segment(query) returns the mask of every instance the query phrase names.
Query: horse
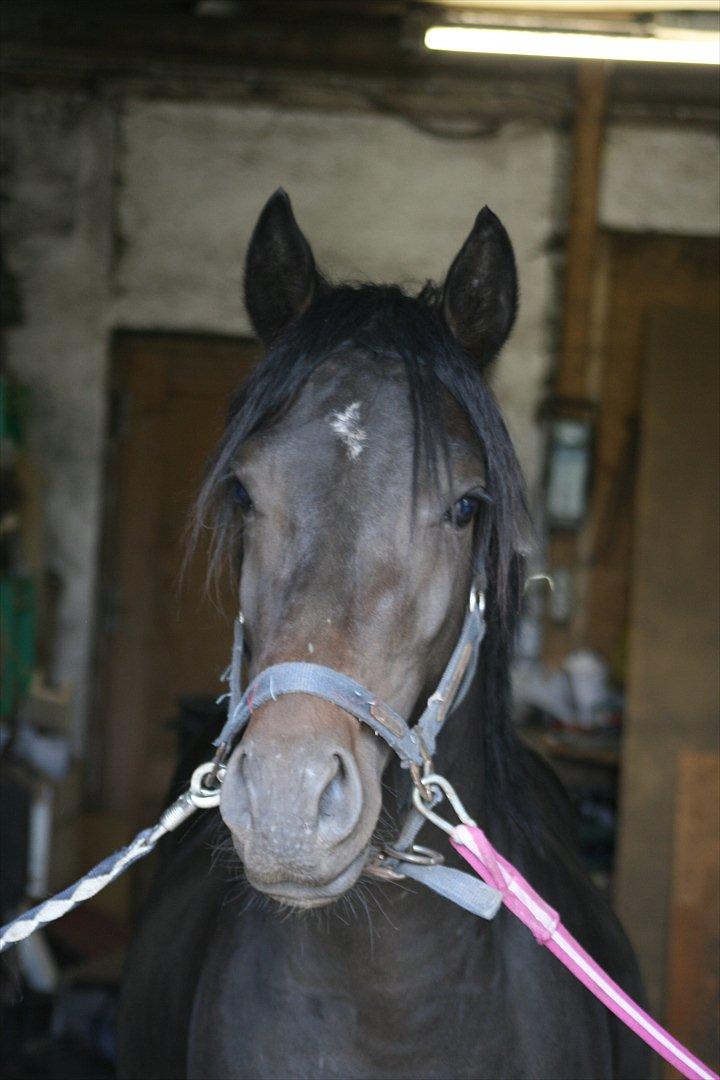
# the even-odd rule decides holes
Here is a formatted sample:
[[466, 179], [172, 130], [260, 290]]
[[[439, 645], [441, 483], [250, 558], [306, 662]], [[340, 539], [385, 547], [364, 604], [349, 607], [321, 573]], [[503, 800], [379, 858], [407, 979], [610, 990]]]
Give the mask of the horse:
[[[212, 535], [211, 573], [235, 572], [244, 619], [249, 677], [283, 661], [319, 663], [359, 680], [410, 722], [416, 720], [453, 652], [473, 582], [482, 571], [487, 627], [472, 684], [445, 724], [434, 762], [496, 845], [560, 913], [571, 932], [630, 995], [643, 998], [637, 964], [623, 929], [581, 863], [569, 801], [550, 767], [522, 743], [512, 722], [509, 677], [514, 629], [521, 600], [528, 529], [522, 474], [487, 376], [516, 319], [518, 286], [514, 254], [507, 231], [488, 207], [482, 209], [440, 287], [429, 282], [415, 294], [394, 284], [331, 284], [322, 273], [281, 189], [267, 202], [252, 233], [245, 264], [245, 307], [267, 353], [230, 406], [226, 426], [198, 499], [194, 529]], [[218, 809], [166, 840], [153, 886], [128, 955], [119, 1009], [118, 1068], [127, 1080], [142, 1078], [633, 1078], [650, 1075], [647, 1050], [505, 910], [486, 922], [409, 879], [385, 881], [367, 874], [374, 853], [394, 835], [410, 801], [411, 779], [373, 732], [331, 701], [295, 693], [261, 705], [229, 757]], [[439, 834], [425, 824], [418, 838], [436, 848]], [[460, 866], [459, 857], [444, 844], [447, 865]], [[208, 757], [209, 732], [197, 760]]]

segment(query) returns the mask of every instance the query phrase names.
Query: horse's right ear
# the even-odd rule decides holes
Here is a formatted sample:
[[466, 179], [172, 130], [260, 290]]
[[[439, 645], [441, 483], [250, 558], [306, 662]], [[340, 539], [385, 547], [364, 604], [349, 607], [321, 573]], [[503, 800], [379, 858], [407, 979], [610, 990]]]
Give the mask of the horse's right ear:
[[245, 302], [247, 311], [255, 331], [265, 344], [270, 344], [292, 320], [304, 312], [313, 300], [319, 280], [311, 249], [295, 219], [288, 194], [281, 187], [270, 198], [262, 211], [250, 240], [245, 265]]

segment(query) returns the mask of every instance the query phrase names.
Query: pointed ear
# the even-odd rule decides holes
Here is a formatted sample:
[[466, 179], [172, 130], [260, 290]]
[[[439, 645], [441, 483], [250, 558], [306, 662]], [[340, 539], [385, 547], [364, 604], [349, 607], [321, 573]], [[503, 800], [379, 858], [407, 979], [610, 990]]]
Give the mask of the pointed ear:
[[317, 289], [318, 277], [312, 252], [308, 243], [296, 222], [288, 195], [280, 188], [271, 196], [260, 215], [249, 244], [245, 267], [245, 305], [254, 329], [263, 342], [270, 344], [292, 320], [304, 312], [310, 305]]
[[444, 285], [442, 307], [443, 315], [452, 333], [470, 355], [483, 367], [490, 363], [506, 340], [514, 323], [517, 304], [517, 281], [513, 249], [506, 230], [492, 211], [486, 206], [479, 212], [472, 231], [451, 266]]

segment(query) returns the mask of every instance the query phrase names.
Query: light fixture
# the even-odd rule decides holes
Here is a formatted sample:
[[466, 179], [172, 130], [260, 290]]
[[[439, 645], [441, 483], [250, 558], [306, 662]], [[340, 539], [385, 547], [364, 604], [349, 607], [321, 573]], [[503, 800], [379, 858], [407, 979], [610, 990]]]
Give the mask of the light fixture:
[[720, 64], [720, 38], [715, 34], [663, 36], [650, 36], [545, 30], [510, 29], [491, 27], [437, 25], [426, 29], [424, 43], [427, 49], [480, 54], [594, 60], [715, 65]]
[[545, 429], [547, 449], [545, 477], [545, 519], [548, 526], [555, 530], [579, 530], [585, 520], [592, 478], [596, 419], [596, 406], [592, 401], [552, 397], [544, 403], [541, 414]]

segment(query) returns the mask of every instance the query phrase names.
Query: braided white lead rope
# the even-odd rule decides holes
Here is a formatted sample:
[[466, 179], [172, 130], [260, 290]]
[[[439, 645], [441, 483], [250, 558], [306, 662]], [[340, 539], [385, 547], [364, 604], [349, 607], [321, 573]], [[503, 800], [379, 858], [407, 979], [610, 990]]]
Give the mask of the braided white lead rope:
[[190, 788], [163, 812], [157, 825], [141, 831], [130, 844], [105, 859], [72, 885], [46, 901], [25, 912], [0, 929], [0, 953], [33, 933], [44, 925], [61, 917], [105, 888], [135, 862], [149, 854], [163, 835], [175, 829], [198, 809], [216, 806], [219, 801], [219, 789], [213, 790], [204, 787], [203, 782], [208, 775], [218, 775], [214, 763], [206, 763], [198, 768], [193, 775]]
[[29, 936], [42, 926], [61, 917], [102, 890], [120, 875], [133, 863], [152, 851], [160, 835], [156, 827], [143, 830], [131, 843], [104, 860], [75, 883], [52, 898], [25, 912], [0, 930], [0, 952]]

